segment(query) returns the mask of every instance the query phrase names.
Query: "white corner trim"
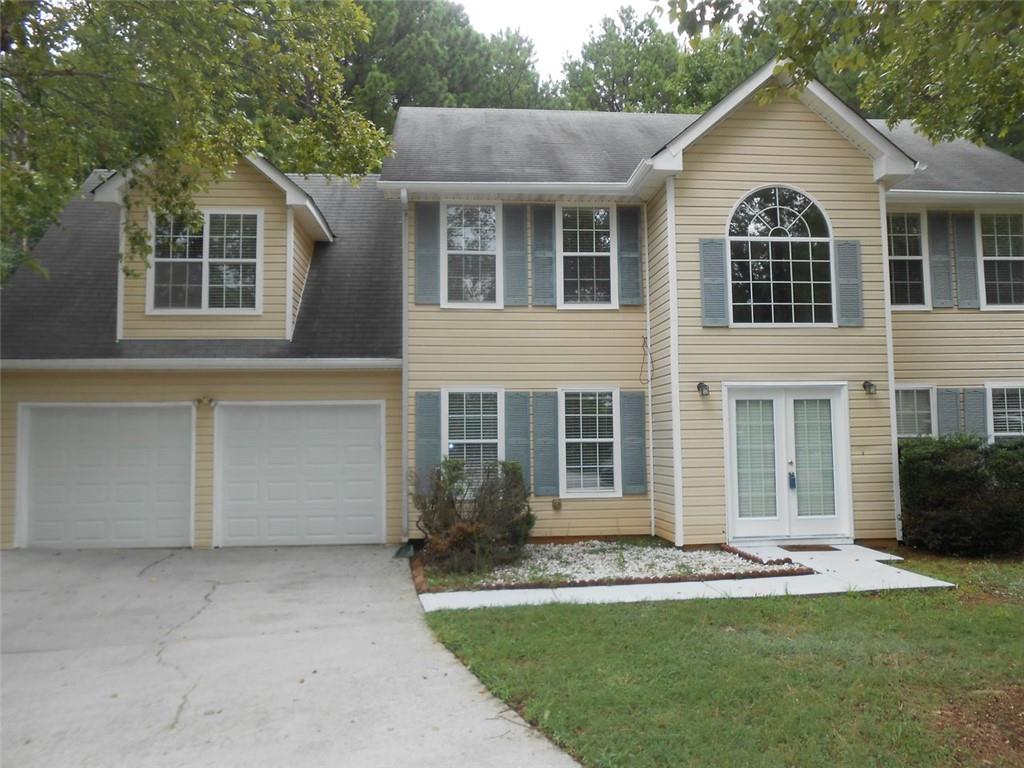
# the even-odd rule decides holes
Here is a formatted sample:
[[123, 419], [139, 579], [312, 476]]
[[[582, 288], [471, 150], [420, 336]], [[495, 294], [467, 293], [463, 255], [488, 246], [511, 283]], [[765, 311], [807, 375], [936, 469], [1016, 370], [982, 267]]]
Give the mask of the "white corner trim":
[[[889, 282], [890, 268], [889, 262], [890, 256], [888, 246], [888, 219], [886, 209], [886, 192], [884, 182], [878, 181], [882, 255], [882, 281], [884, 298], [887, 378], [889, 405], [891, 467], [897, 540], [902, 540], [902, 512], [898, 446], [896, 400], [896, 390], [894, 366], [894, 354], [891, 299]], [[856, 523], [855, 514], [851, 514], [851, 536], [855, 533]]]
[[73, 371], [140, 370], [147, 371], [180, 370], [401, 370], [402, 360], [394, 358], [247, 358], [230, 357], [216, 358], [179, 357], [174, 358], [14, 359], [3, 360], [0, 366], [4, 371]]
[[676, 547], [684, 546], [683, 457], [681, 442], [681, 413], [679, 323], [675, 191], [675, 175], [666, 179], [666, 228], [670, 326], [670, 371], [672, 422], [671, 432], [673, 465], [674, 543]]
[[285, 337], [288, 341], [292, 341], [294, 328], [294, 279], [295, 261], [294, 244], [295, 234], [294, 229], [295, 225], [293, 208], [288, 208], [286, 218], [286, 285], [285, 308]]

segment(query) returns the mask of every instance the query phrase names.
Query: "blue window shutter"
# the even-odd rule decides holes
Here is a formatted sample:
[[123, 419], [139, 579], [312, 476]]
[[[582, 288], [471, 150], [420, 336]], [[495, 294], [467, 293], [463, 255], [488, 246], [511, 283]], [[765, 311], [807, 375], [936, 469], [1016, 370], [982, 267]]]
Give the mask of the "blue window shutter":
[[560, 491], [559, 471], [560, 455], [558, 413], [558, 395], [554, 392], [533, 392], [534, 473], [534, 493], [538, 496], [557, 496]]
[[524, 306], [528, 304], [527, 224], [527, 207], [523, 205], [506, 205], [502, 206], [503, 214], [503, 263], [504, 301], [505, 306]]
[[964, 409], [965, 433], [988, 438], [987, 392], [985, 388], [967, 388], [964, 392]]
[[937, 392], [937, 408], [938, 434], [941, 436], [953, 434], [960, 432], [960, 390], [955, 388], [939, 388]]
[[702, 296], [702, 322], [704, 327], [718, 327], [729, 326], [727, 296], [728, 284], [726, 278], [726, 245], [723, 239], [701, 239], [699, 243], [700, 255], [700, 272]]
[[440, 304], [440, 219], [439, 202], [416, 202], [415, 207], [415, 301], [420, 304]]
[[532, 207], [532, 230], [533, 304], [539, 306], [552, 306], [556, 305], [555, 280], [555, 259], [556, 255], [555, 244], [555, 207], [551, 205], [537, 205]]
[[929, 212], [927, 217], [928, 235], [928, 255], [930, 270], [932, 307], [954, 307], [952, 267], [949, 232], [950, 221], [948, 212]]
[[441, 431], [441, 394], [435, 391], [416, 392], [415, 401], [415, 418], [416, 430], [415, 457], [416, 487], [417, 493], [425, 493], [429, 491], [431, 473], [440, 463], [442, 458]]
[[645, 397], [644, 392], [633, 391], [620, 393], [621, 456], [622, 466], [621, 474], [622, 482], [622, 493], [627, 494], [642, 494], [647, 492], [646, 448], [645, 441], [646, 426]]
[[506, 392], [505, 397], [505, 460], [517, 462], [521, 466], [526, 486], [530, 487], [531, 470], [530, 451], [530, 394], [526, 392]]
[[618, 259], [619, 305], [643, 305], [641, 250], [641, 234], [640, 230], [641, 216], [640, 208], [635, 207], [621, 207], [617, 209], [618, 229], [617, 236]]
[[835, 244], [836, 254], [836, 276], [837, 294], [836, 299], [837, 309], [836, 313], [837, 324], [842, 327], [864, 326], [861, 258], [861, 246], [858, 240], [837, 240]]
[[959, 308], [980, 308], [979, 289], [977, 275], [977, 255], [975, 246], [974, 219], [973, 214], [954, 214], [952, 218], [956, 259], [957, 297], [957, 304]]

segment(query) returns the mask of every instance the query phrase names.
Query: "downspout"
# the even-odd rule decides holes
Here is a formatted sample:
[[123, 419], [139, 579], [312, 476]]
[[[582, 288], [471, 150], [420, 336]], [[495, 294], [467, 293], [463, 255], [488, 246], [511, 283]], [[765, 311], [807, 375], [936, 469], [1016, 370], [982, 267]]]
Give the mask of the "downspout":
[[[890, 275], [887, 225], [886, 190], [883, 182], [878, 182], [881, 232], [881, 243], [883, 259], [883, 277], [886, 343], [887, 379], [889, 394], [890, 435], [893, 489], [897, 540], [902, 540], [902, 512], [896, 410], [896, 399], [894, 364], [891, 299], [889, 287]], [[855, 534], [856, 524], [854, 519], [851, 537]]]
[[409, 457], [408, 372], [408, 267], [409, 251], [408, 234], [409, 228], [408, 221], [409, 211], [407, 190], [403, 188], [400, 193], [402, 208], [402, 292], [402, 327], [401, 408], [401, 450], [402, 474], [401, 478], [402, 498], [402, 539], [406, 542], [409, 538], [409, 495], [407, 478]]
[[644, 299], [646, 327], [646, 342], [644, 346], [645, 364], [647, 371], [647, 451], [648, 487], [650, 506], [650, 534], [653, 538], [656, 534], [653, 442], [653, 356], [651, 336], [650, 297], [650, 282], [647, 216], [647, 202], [641, 210], [642, 246], [642, 267], [644, 271], [645, 281]]

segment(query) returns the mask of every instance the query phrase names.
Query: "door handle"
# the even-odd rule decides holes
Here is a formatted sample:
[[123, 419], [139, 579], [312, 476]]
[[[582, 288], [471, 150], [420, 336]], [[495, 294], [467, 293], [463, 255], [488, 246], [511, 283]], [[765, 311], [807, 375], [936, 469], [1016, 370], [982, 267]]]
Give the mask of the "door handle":
[[788, 474], [788, 484], [790, 489], [794, 491], [797, 487], [796, 475], [794, 471], [790, 471]]

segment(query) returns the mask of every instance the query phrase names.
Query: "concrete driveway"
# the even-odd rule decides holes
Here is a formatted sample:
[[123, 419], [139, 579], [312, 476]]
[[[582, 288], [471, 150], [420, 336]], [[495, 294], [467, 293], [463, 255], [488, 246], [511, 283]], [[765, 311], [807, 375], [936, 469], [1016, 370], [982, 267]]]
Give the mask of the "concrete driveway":
[[2, 553], [3, 626], [3, 711], [2, 764], [7, 768], [93, 766], [247, 766], [345, 766], [566, 766], [575, 764], [483, 690], [478, 681], [432, 638], [411, 585], [406, 562], [391, 559], [391, 547], [328, 547], [207, 551], [17, 551]]

